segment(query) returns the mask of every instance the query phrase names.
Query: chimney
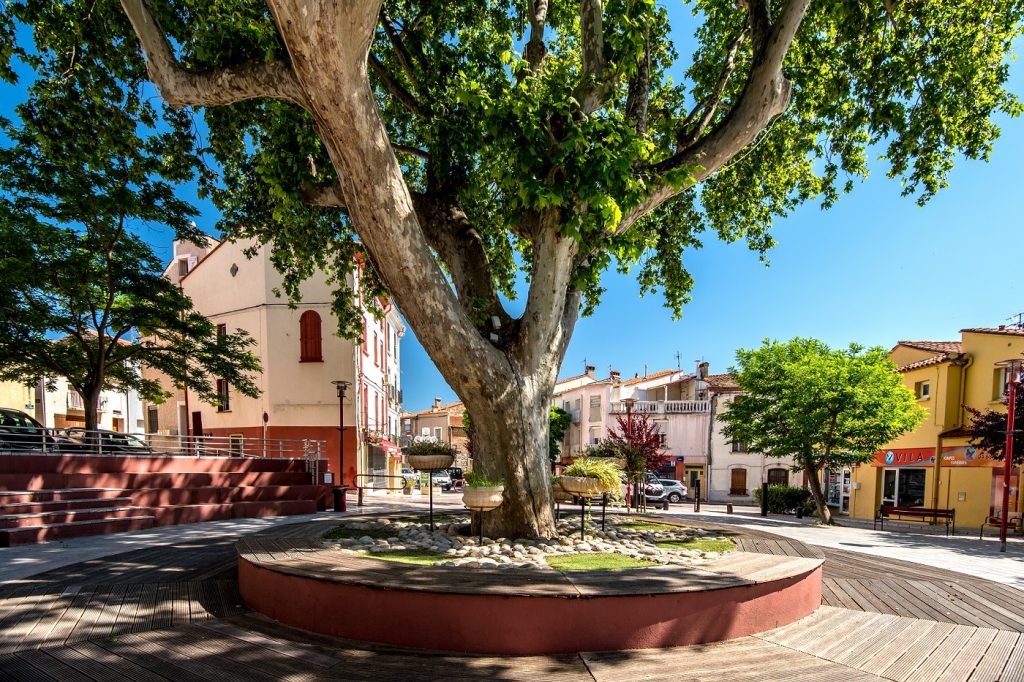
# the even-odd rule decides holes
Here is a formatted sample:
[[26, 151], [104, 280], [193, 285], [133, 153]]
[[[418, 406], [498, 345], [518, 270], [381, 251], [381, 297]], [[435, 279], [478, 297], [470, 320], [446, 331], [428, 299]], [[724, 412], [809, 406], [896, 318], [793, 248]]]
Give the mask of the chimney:
[[585, 375], [592, 378], [595, 378], [596, 367], [593, 365], [585, 365]]
[[434, 400], [433, 407], [432, 409], [436, 410], [440, 409], [442, 404], [442, 400], [441, 397], [435, 397]]
[[609, 373], [611, 379], [613, 383], [618, 384], [621, 380], [621, 376], [619, 371], [615, 370], [610, 370]]

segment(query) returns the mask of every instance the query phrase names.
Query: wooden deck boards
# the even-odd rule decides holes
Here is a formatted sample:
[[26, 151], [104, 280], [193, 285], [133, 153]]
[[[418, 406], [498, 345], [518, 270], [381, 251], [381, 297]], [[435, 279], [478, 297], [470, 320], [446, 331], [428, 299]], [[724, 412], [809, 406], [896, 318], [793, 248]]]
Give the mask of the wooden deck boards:
[[[285, 628], [247, 611], [237, 591], [233, 542], [189, 543], [139, 551], [68, 567], [0, 587], [0, 680], [196, 681], [269, 680], [560, 680], [727, 680], [731, 682], [853, 680], [1024, 682], [1024, 593], [1013, 588], [937, 568], [838, 550], [814, 548], [759, 532], [741, 533], [724, 527], [720, 532], [736, 538], [742, 551], [720, 562], [721, 573], [767, 575], [788, 562], [823, 558], [823, 608], [803, 621], [757, 636], [703, 646], [656, 650], [515, 658], [413, 652], [342, 641]], [[286, 525], [247, 538], [241, 551], [250, 551], [263, 560], [294, 559], [305, 571], [360, 570], [374, 577], [402, 575], [405, 580], [427, 586], [434, 579], [416, 567], [341, 562], [320, 552], [319, 536], [337, 522]], [[538, 578], [510, 579], [516, 573], [499, 573], [506, 589], [542, 593], [571, 586], [578, 593], [603, 591], [616, 582], [606, 574], [572, 579], [553, 571]], [[695, 587], [711, 578], [705, 566], [686, 577]], [[493, 579], [481, 572], [474, 574], [481, 584]]]

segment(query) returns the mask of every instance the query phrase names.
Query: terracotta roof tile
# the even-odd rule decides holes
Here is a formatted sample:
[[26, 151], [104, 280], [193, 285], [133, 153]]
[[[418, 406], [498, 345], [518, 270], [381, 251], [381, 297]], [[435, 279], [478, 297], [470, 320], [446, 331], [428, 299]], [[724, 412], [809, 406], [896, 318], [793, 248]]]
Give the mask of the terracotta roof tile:
[[633, 385], [647, 381], [664, 377], [682, 371], [678, 369], [675, 370], [669, 369], [652, 373], [641, 377], [639, 376], [625, 381], [623, 385]]
[[735, 376], [729, 373], [723, 373], [725, 374], [709, 375], [705, 379], [711, 388], [718, 389], [739, 389], [738, 385], [735, 381]]
[[897, 345], [905, 346], [916, 349], [933, 352], [953, 352], [957, 353], [962, 352], [962, 345], [960, 341], [916, 341], [900, 340]]
[[962, 329], [961, 332], [1005, 335], [1020, 336], [1024, 336], [1024, 328], [1012, 327], [1000, 327], [998, 328], [972, 328]]
[[901, 373], [946, 362], [950, 360], [949, 356], [945, 354], [938, 354], [925, 359], [904, 365], [897, 368], [897, 372]]

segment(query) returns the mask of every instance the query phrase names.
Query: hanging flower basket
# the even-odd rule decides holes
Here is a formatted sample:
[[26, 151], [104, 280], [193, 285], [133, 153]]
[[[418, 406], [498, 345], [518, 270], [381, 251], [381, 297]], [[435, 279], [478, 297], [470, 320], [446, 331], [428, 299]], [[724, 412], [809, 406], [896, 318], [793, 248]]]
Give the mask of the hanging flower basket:
[[560, 480], [561, 486], [564, 491], [573, 495], [591, 497], [601, 493], [605, 490], [604, 489], [601, 481], [595, 478], [585, 477], [567, 476], [563, 475]]
[[480, 512], [486, 512], [494, 509], [501, 505], [503, 498], [504, 486], [491, 486], [479, 487], [463, 486], [463, 501], [466, 507], [473, 511]]

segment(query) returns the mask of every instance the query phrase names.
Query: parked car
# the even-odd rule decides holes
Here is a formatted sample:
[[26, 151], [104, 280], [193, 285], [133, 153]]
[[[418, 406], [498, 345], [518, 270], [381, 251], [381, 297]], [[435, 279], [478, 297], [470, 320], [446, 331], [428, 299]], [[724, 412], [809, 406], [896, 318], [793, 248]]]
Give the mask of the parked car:
[[84, 428], [74, 427], [63, 430], [62, 434], [67, 442], [61, 449], [72, 451], [108, 454], [124, 454], [147, 455], [155, 454], [152, 448], [141, 439], [132, 435], [115, 431], [103, 430], [88, 431]]
[[0, 451], [7, 450], [28, 450], [32, 449], [41, 450], [45, 442], [47, 448], [57, 449], [60, 443], [57, 439], [53, 438], [41, 424], [29, 415], [18, 410], [7, 408], [0, 408]]
[[450, 491], [453, 486], [452, 478], [450, 476], [447, 471], [440, 471], [431, 473], [431, 480], [432, 484], [440, 487], [446, 491]]
[[458, 490], [461, 489], [464, 484], [464, 473], [462, 468], [458, 467], [453, 467], [446, 470], [452, 482], [452, 489]]
[[687, 487], [677, 480], [673, 479], [658, 479], [662, 485], [664, 490], [664, 495], [668, 502], [673, 503], [681, 503], [688, 493]]

